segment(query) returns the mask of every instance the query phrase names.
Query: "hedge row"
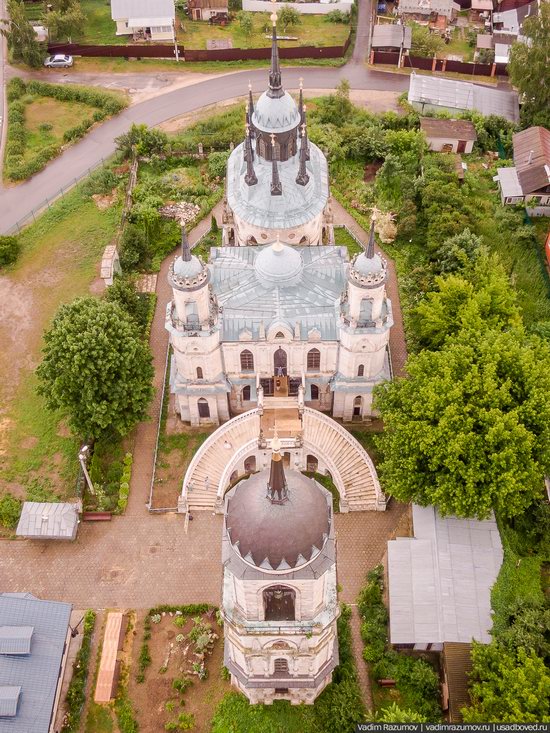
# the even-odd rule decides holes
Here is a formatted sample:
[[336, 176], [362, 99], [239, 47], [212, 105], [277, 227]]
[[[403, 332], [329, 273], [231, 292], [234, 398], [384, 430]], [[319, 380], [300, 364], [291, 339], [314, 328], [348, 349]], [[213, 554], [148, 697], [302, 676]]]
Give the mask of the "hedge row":
[[62, 729], [62, 733], [75, 733], [79, 730], [82, 710], [85, 700], [86, 685], [90, 658], [92, 634], [95, 626], [96, 616], [95, 611], [89, 610], [85, 614], [83, 628], [83, 638], [81, 647], [76, 656], [73, 666], [73, 675], [67, 692], [66, 701], [67, 710], [63, 722]]
[[25, 105], [33, 99], [28, 99], [27, 95], [50, 97], [63, 101], [79, 102], [96, 108], [89, 118], [64, 132], [63, 143], [72, 142], [84, 136], [95, 123], [119, 112], [127, 105], [125, 101], [111, 94], [84, 87], [64, 86], [51, 84], [34, 80], [26, 82], [19, 78], [13, 78], [8, 85], [8, 133], [5, 162], [5, 176], [12, 180], [25, 180], [44, 168], [50, 160], [60, 154], [63, 145], [59, 142], [45, 147], [30, 160], [24, 160], [27, 142], [27, 131], [25, 125]]
[[123, 460], [123, 471], [120, 482], [119, 497], [117, 506], [119, 514], [125, 511], [128, 501], [130, 483], [131, 477], [133, 458], [133, 453], [127, 452]]

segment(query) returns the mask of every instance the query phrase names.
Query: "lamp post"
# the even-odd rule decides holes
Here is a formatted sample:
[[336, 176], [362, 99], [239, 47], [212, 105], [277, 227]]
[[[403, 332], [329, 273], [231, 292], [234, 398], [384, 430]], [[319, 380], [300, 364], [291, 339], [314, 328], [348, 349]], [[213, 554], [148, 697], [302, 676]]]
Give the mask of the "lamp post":
[[78, 455], [79, 461], [87, 483], [89, 490], [92, 495], [95, 495], [95, 491], [86, 466], [86, 462], [90, 449], [88, 445], [85, 445], [81, 447]]

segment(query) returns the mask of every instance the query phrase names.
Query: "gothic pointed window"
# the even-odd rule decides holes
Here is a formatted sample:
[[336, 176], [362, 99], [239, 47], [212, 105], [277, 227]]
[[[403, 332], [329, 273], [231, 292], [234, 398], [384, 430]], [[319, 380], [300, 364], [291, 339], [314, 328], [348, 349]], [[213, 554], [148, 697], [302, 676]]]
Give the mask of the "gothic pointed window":
[[311, 384], [311, 400], [318, 400], [319, 398], [319, 388], [317, 385], [313, 384], [312, 386]]
[[251, 397], [251, 386], [247, 385], [243, 387], [242, 392], [242, 400], [245, 401], [249, 401]]
[[357, 375], [359, 377], [363, 377], [364, 375], [364, 366], [365, 365], [361, 364], [358, 366]]
[[197, 303], [192, 301], [185, 303], [185, 311], [187, 324], [193, 326], [198, 324], [199, 320], [198, 316]]
[[295, 591], [290, 588], [283, 586], [273, 586], [263, 591], [264, 612], [266, 621], [295, 621], [295, 603], [296, 595]]
[[320, 351], [315, 348], [308, 351], [307, 358], [307, 369], [313, 371], [318, 371], [320, 368]]
[[196, 372], [197, 379], [203, 379], [203, 370], [201, 367], [197, 367]]
[[284, 339], [285, 337], [284, 333], [279, 331], [279, 332], [276, 333], [275, 338], [278, 339]]
[[254, 371], [254, 358], [252, 353], [248, 350], [243, 350], [240, 355], [241, 371]]
[[277, 676], [283, 675], [287, 675], [289, 672], [288, 660], [284, 658], [276, 658], [274, 661], [274, 675]]

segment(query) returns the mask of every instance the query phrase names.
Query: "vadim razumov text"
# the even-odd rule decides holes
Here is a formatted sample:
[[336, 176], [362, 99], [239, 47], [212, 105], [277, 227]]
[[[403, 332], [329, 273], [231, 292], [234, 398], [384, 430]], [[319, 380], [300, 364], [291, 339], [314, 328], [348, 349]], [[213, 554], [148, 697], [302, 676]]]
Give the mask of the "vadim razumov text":
[[440, 723], [371, 723], [357, 723], [354, 733], [473, 733], [477, 732], [486, 733], [550, 733], [550, 723], [488, 723], [466, 724]]

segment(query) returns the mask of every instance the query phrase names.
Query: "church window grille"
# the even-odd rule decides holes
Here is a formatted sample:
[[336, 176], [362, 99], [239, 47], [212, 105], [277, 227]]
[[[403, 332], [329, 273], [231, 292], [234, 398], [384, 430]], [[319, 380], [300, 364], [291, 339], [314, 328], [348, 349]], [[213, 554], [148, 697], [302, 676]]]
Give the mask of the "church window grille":
[[320, 369], [320, 352], [317, 348], [309, 350], [307, 357], [307, 369], [316, 371]]
[[289, 673], [288, 660], [284, 658], [276, 658], [274, 661], [274, 676], [285, 675]]
[[241, 371], [254, 371], [254, 358], [252, 353], [248, 350], [243, 350], [240, 355]]

